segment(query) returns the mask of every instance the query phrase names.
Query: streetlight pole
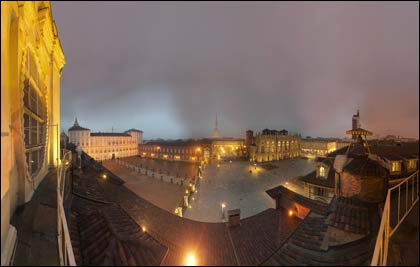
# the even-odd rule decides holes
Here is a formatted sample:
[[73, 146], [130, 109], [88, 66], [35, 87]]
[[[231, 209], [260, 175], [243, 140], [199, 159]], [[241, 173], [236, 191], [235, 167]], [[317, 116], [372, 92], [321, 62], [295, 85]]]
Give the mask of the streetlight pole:
[[226, 207], [225, 203], [222, 203], [221, 206], [222, 218], [223, 220], [225, 216], [224, 215], [224, 208]]

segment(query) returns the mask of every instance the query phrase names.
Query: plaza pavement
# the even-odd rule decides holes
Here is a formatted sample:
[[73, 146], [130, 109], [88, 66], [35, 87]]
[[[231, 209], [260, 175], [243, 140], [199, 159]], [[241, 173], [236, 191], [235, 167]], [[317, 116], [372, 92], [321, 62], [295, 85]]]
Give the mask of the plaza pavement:
[[[314, 169], [314, 165], [313, 161], [305, 159], [290, 159], [271, 163], [280, 167], [272, 170], [266, 170], [259, 165], [255, 166], [250, 166], [249, 162], [240, 162], [224, 163], [217, 167], [217, 164], [210, 164], [204, 169], [203, 176], [197, 187], [198, 191], [191, 202], [191, 208], [184, 211], [184, 217], [195, 220], [207, 222], [219, 222], [223, 221], [222, 210], [221, 203], [225, 204], [224, 213], [225, 215], [227, 210], [236, 209], [241, 209], [241, 218], [246, 218], [261, 212], [269, 208], [274, 208], [275, 204], [265, 191], [278, 185], [282, 184], [294, 191], [303, 193], [303, 189], [301, 184], [292, 180], [298, 176], [306, 174]], [[252, 169], [252, 173], [248, 172]]]
[[139, 196], [149, 201], [159, 207], [173, 213], [176, 207], [178, 207], [182, 200], [185, 192], [185, 185], [183, 186], [160, 181], [158, 178], [153, 178], [149, 176], [143, 175], [133, 171], [111, 160], [106, 161], [103, 161], [103, 165], [112, 172], [125, 181], [124, 187], [125, 186]]
[[[300, 159], [289, 159], [271, 163], [279, 167], [275, 169], [269, 170], [262, 168], [260, 164], [253, 166], [249, 162], [239, 161], [221, 163], [218, 168], [216, 164], [208, 164], [203, 171], [203, 178], [198, 180], [197, 187], [198, 192], [192, 195], [190, 201], [191, 207], [185, 210], [183, 216], [189, 219], [206, 222], [221, 222], [226, 219], [223, 215], [228, 210], [240, 208], [241, 212], [241, 218], [246, 218], [261, 212], [269, 208], [274, 208], [275, 204], [265, 191], [281, 184], [296, 192], [303, 193], [303, 188], [301, 183], [294, 181], [297, 176], [305, 175], [314, 169], [314, 160]], [[104, 166], [123, 179], [126, 187], [141, 197], [168, 211], [173, 212], [180, 203], [185, 192], [185, 186], [176, 185], [163, 182], [158, 179], [139, 174], [111, 161], [103, 161]], [[196, 172], [196, 165], [192, 163], [180, 162], [172, 162], [134, 157], [124, 159], [137, 164], [141, 164], [150, 168], [160, 169], [174, 173], [186, 173], [189, 178]], [[222, 202], [226, 205], [222, 214]]]

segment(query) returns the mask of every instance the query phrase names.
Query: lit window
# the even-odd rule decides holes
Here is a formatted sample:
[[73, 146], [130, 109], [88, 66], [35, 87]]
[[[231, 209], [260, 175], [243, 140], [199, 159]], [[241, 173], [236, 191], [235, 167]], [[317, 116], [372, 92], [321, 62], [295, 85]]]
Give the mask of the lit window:
[[400, 162], [396, 161], [392, 161], [394, 162], [391, 162], [391, 172], [399, 172], [400, 170]]
[[408, 169], [415, 169], [416, 168], [416, 164], [415, 160], [409, 160], [408, 163]]
[[325, 177], [325, 168], [322, 166], [320, 166], [319, 169], [319, 176], [321, 177]]

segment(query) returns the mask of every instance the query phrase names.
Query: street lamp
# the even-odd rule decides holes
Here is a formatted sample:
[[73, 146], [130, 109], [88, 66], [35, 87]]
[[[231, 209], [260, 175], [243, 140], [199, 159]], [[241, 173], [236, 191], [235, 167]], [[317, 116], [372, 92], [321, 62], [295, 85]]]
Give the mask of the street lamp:
[[225, 203], [222, 203], [221, 205], [222, 211], [221, 209], [222, 214], [222, 218], [224, 218], [224, 208], [226, 207]]
[[197, 264], [196, 258], [194, 254], [193, 253], [189, 253], [186, 257], [185, 261], [185, 265], [188, 266], [196, 266]]

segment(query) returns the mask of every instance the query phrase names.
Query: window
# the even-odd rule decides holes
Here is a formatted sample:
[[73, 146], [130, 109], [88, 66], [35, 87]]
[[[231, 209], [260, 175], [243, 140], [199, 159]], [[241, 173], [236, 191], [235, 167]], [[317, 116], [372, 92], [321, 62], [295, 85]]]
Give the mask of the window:
[[408, 169], [415, 169], [416, 167], [416, 161], [412, 159], [410, 160], [408, 160]]
[[325, 169], [322, 165], [321, 167], [320, 165], [319, 170], [318, 176], [321, 177], [325, 177]]
[[38, 70], [32, 53], [28, 50], [27, 57], [27, 63], [23, 90], [24, 92], [24, 109], [23, 113], [25, 141], [25, 153], [29, 174], [32, 176], [36, 175], [42, 167], [44, 161], [46, 142], [46, 105], [45, 96], [41, 93], [43, 89], [40, 83]]
[[326, 190], [324, 188], [318, 187], [314, 187], [314, 194], [320, 196], [326, 196], [327, 194]]
[[396, 161], [392, 161], [391, 164], [391, 172], [399, 172], [400, 170], [400, 162]]

